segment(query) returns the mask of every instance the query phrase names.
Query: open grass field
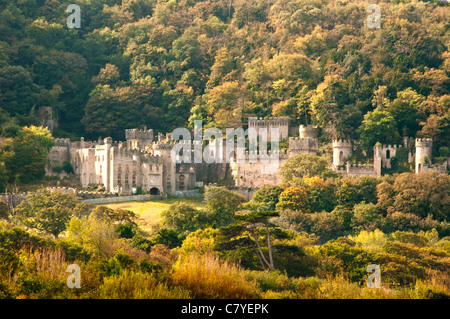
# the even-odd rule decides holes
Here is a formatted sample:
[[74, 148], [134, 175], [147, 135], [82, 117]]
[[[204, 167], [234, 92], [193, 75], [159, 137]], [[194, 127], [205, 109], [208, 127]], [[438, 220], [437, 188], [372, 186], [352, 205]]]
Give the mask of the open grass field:
[[113, 209], [124, 209], [132, 211], [139, 216], [144, 222], [140, 227], [145, 231], [149, 231], [153, 225], [160, 223], [160, 218], [161, 212], [168, 209], [171, 205], [177, 202], [181, 202], [189, 203], [193, 205], [197, 208], [202, 208], [206, 205], [202, 201], [202, 199], [196, 198], [169, 198], [167, 199], [158, 200], [150, 201], [141, 201], [129, 202], [117, 203], [105, 204], [103, 205]]

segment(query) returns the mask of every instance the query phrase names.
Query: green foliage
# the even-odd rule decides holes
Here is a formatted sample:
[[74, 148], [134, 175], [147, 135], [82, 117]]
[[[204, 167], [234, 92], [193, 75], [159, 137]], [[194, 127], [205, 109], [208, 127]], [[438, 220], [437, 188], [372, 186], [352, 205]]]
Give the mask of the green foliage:
[[423, 218], [430, 214], [434, 220], [443, 221], [448, 219], [450, 192], [450, 177], [445, 174], [439, 174], [435, 172], [429, 172], [420, 174], [408, 173], [404, 173], [399, 175], [392, 180], [381, 183], [377, 189], [378, 204], [381, 208], [389, 213], [400, 212], [407, 214], [412, 214], [418, 217]]
[[205, 208], [211, 215], [210, 219], [218, 225], [216, 226], [225, 226], [233, 222], [235, 212], [239, 209], [240, 205], [246, 201], [242, 195], [236, 193], [220, 187], [209, 187], [205, 192], [204, 197], [206, 204]]
[[3, 140], [0, 145], [0, 162], [4, 163], [4, 167], [8, 182], [12, 183], [16, 181], [27, 182], [41, 179], [45, 173], [45, 167], [47, 164], [48, 151], [53, 145], [53, 139], [47, 128], [32, 126], [28, 127], [26, 126], [20, 129], [15, 137]]
[[312, 212], [321, 212], [323, 211], [330, 212], [334, 209], [337, 204], [336, 197], [335, 199], [336, 186], [335, 182], [331, 179], [324, 180], [318, 177], [309, 178], [303, 179], [307, 187], [306, 188], [311, 209]]
[[375, 204], [362, 202], [357, 204], [353, 207], [353, 216], [351, 222], [352, 229], [356, 231], [366, 230], [367, 231], [373, 231], [380, 227], [382, 217], [381, 213]]
[[307, 213], [310, 212], [310, 204], [308, 198], [308, 194], [304, 188], [296, 187], [287, 187], [279, 196], [279, 200], [276, 206], [277, 209], [282, 210], [288, 209]]
[[392, 145], [397, 143], [400, 137], [398, 130], [397, 124], [393, 116], [389, 112], [385, 111], [374, 110], [365, 114], [361, 125], [358, 129], [358, 133], [360, 134], [360, 142], [362, 147], [369, 155], [373, 155], [373, 148], [376, 143], [388, 144]]
[[[293, 1], [287, 5], [285, 0], [244, 2], [188, 1], [139, 1], [119, 2], [82, 2], [82, 29], [72, 30], [63, 26], [67, 16], [64, 3], [47, 1], [16, 2], [1, 4], [0, 43], [0, 82], [3, 110], [24, 125], [30, 125], [34, 117], [33, 110], [50, 105], [59, 121], [58, 134], [72, 134], [96, 139], [99, 135], [122, 139], [124, 129], [138, 124], [164, 131], [187, 125], [189, 116], [224, 127], [243, 123], [247, 116], [291, 116], [296, 124], [311, 122], [320, 126], [327, 137], [370, 138], [372, 129], [381, 134], [380, 126], [400, 135], [405, 125], [411, 137], [422, 127], [421, 133], [432, 133], [441, 146], [445, 146], [447, 129], [432, 124], [445, 119], [445, 96], [449, 94], [445, 39], [444, 16], [440, 12], [447, 9], [440, 1], [412, 8], [410, 3], [388, 3], [385, 11], [383, 31], [378, 37], [367, 36], [368, 32], [360, 32], [366, 18], [364, 1], [355, 1], [350, 11], [348, 5], [335, 6], [331, 1]], [[396, 127], [382, 123], [363, 124], [368, 113], [388, 112], [396, 122]], [[396, 19], [399, 13], [405, 18], [401, 21]]]
[[153, 242], [155, 245], [158, 244], [162, 244], [166, 246], [171, 249], [176, 247], [181, 246], [182, 242], [183, 242], [179, 235], [175, 230], [162, 228], [158, 231], [157, 235], [153, 238]]
[[380, 181], [376, 178], [372, 177], [362, 176], [363, 177], [349, 178], [343, 178], [337, 181], [336, 195], [338, 204], [347, 206], [352, 207], [356, 204], [364, 201], [368, 203], [377, 203], [377, 186]]
[[279, 195], [283, 192], [283, 188], [275, 185], [264, 185], [258, 189], [252, 197], [251, 201], [244, 205], [248, 208], [257, 211], [272, 211], [276, 209], [276, 206], [279, 200]]
[[162, 223], [163, 226], [172, 229], [183, 236], [187, 236], [187, 234], [205, 226], [209, 221], [205, 212], [196, 209], [193, 205], [181, 202], [172, 204], [169, 208], [161, 213]]
[[0, 200], [0, 219], [7, 220], [9, 219], [10, 211], [8, 205], [2, 200]]
[[288, 185], [294, 185], [299, 182], [302, 177], [311, 177], [316, 176], [324, 178], [337, 176], [336, 174], [329, 169], [327, 160], [323, 158], [316, 155], [308, 154], [302, 154], [291, 157], [283, 164], [278, 173], [280, 177], [283, 184]]
[[14, 210], [14, 219], [19, 223], [42, 232], [53, 235], [55, 238], [66, 229], [66, 223], [73, 217], [80, 212], [80, 204], [77, 197], [72, 195], [66, 194], [60, 191], [53, 191], [46, 189], [40, 189], [35, 193], [31, 193], [26, 196], [26, 200], [22, 201]]

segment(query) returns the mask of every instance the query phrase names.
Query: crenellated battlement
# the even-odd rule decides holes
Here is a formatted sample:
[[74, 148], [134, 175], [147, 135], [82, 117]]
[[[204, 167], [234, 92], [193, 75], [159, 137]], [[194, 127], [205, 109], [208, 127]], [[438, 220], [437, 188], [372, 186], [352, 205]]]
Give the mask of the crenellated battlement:
[[269, 127], [288, 126], [289, 124], [290, 118], [288, 117], [249, 117], [248, 120], [248, 126], [251, 127]]
[[332, 140], [332, 147], [335, 148], [352, 148], [352, 142], [349, 140], [342, 139]]
[[416, 147], [427, 147], [431, 148], [433, 143], [433, 142], [431, 138], [416, 138], [415, 143]]
[[293, 152], [297, 152], [301, 151], [307, 153], [314, 153], [318, 151], [318, 142], [316, 139], [310, 138], [290, 137], [289, 140], [289, 150]]
[[55, 146], [64, 147], [70, 147], [71, 143], [70, 138], [55, 138], [54, 140]]
[[153, 140], [154, 136], [154, 134], [153, 129], [149, 129], [147, 130], [146, 128], [142, 129], [138, 129], [134, 128], [135, 129], [126, 129], [125, 132], [126, 140], [137, 139], [149, 140]]

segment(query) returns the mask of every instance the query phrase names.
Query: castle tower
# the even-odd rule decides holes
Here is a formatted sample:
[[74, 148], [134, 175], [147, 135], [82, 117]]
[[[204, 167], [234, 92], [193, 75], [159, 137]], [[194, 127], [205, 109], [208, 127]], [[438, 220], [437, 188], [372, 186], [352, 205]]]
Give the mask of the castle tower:
[[382, 161], [382, 147], [381, 143], [377, 142], [374, 147], [374, 171], [377, 177], [381, 177]]
[[271, 132], [272, 128], [277, 128], [279, 133], [279, 139], [287, 139], [289, 135], [289, 121], [290, 121], [289, 117], [269, 117], [263, 118], [259, 117], [248, 117], [248, 128], [255, 128], [257, 132], [261, 129], [267, 129], [267, 141], [270, 142]]
[[127, 142], [127, 145], [129, 149], [144, 149], [147, 144], [152, 144], [153, 142], [154, 134], [152, 129], [147, 130], [146, 126], [144, 129], [129, 129], [125, 130], [125, 134]]
[[299, 135], [301, 139], [307, 138], [311, 138], [316, 139], [318, 135], [318, 129], [315, 127], [311, 125], [300, 125], [299, 130]]
[[352, 156], [352, 152], [353, 150], [351, 141], [347, 140], [333, 140], [332, 144], [333, 150], [333, 166], [336, 167], [344, 163], [344, 159], [348, 157]]
[[426, 165], [431, 164], [432, 152], [432, 139], [428, 138], [416, 138], [415, 145], [416, 152], [415, 153], [415, 173], [419, 173], [421, 172], [424, 165]]

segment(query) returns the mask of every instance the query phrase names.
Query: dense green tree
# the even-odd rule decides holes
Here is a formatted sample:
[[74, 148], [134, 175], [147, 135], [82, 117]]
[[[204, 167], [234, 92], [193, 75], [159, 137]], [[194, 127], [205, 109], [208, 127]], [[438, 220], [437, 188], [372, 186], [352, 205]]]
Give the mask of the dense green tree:
[[60, 233], [66, 230], [66, 225], [72, 217], [87, 215], [86, 207], [79, 203], [78, 197], [64, 193], [60, 191], [54, 191], [46, 189], [41, 189], [34, 193], [31, 193], [14, 209], [13, 213], [15, 221], [28, 227], [53, 236], [57, 238]]
[[221, 187], [209, 187], [205, 192], [204, 197], [206, 204], [205, 210], [211, 215], [211, 220], [218, 226], [225, 226], [233, 222], [235, 213], [239, 210], [241, 205], [247, 200], [241, 195]]
[[358, 133], [360, 134], [360, 143], [364, 151], [369, 155], [373, 154], [373, 148], [376, 143], [387, 144], [393, 145], [399, 142], [400, 135], [398, 132], [397, 124], [390, 112], [374, 110], [373, 112], [369, 112], [365, 114], [361, 125], [358, 129]]
[[48, 152], [54, 144], [52, 137], [47, 128], [33, 126], [28, 127], [24, 127], [19, 130], [14, 138], [5, 139], [0, 146], [0, 161], [4, 163], [6, 172], [8, 179], [11, 183], [16, 181], [27, 182], [39, 179], [44, 176], [47, 163]]
[[161, 213], [162, 223], [163, 226], [173, 230], [186, 237], [190, 232], [194, 232], [198, 229], [205, 227], [209, 220], [206, 213], [202, 211], [198, 210], [190, 204], [180, 202], [173, 204], [166, 210]]
[[259, 211], [274, 211], [279, 200], [279, 195], [283, 192], [283, 188], [275, 185], [264, 185], [256, 191], [252, 197], [251, 201], [244, 205], [252, 210]]
[[301, 184], [301, 178], [306, 177], [311, 177], [316, 176], [324, 178], [336, 176], [328, 167], [328, 163], [326, 159], [317, 155], [309, 154], [301, 154], [289, 158], [282, 166], [279, 171], [279, 175], [283, 184], [288, 185], [292, 185]]

